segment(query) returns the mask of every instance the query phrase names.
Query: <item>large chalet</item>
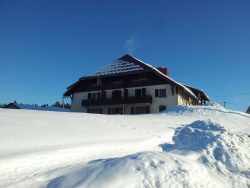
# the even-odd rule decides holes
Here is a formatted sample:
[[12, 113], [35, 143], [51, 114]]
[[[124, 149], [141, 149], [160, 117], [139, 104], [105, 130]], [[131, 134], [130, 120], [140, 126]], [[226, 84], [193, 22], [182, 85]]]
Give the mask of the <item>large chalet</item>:
[[129, 55], [124, 55], [124, 56], [116, 60], [111, 64], [107, 65], [101, 70], [85, 76], [81, 78], [73, 84], [67, 88], [67, 90], [63, 95], [67, 97], [71, 97], [72, 101], [71, 107], [71, 111], [76, 112], [82, 112], [106, 114], [135, 114], [154, 113], [159, 112], [176, 105], [202, 105], [210, 99], [208, 97], [203, 91], [193, 87], [182, 84], [169, 77], [167, 68], [156, 68], [144, 62]]

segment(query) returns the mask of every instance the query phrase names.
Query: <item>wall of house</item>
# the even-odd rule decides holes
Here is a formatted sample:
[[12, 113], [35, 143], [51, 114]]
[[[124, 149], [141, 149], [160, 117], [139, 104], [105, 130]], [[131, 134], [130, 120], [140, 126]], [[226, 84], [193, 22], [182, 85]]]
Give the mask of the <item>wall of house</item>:
[[87, 109], [86, 108], [82, 106], [82, 101], [83, 99], [87, 99], [88, 95], [88, 92], [81, 92], [77, 93], [73, 93], [72, 97], [71, 110], [73, 112], [87, 112]]
[[[144, 103], [136, 104], [116, 105], [112, 105], [113, 108], [114, 107], [123, 107], [125, 111], [126, 115], [131, 113], [131, 107], [144, 106], [150, 106], [150, 113], [154, 113], [159, 112], [159, 107], [160, 105], [164, 105], [168, 108], [172, 107], [178, 104], [178, 95], [176, 92], [175, 86], [173, 89], [174, 93], [172, 95], [171, 85], [167, 84], [163, 85], [157, 85], [151, 86], [139, 87], [127, 88], [128, 90], [128, 96], [135, 96], [135, 89], [146, 88], [146, 95], [151, 95], [152, 97], [152, 104], [142, 104]], [[71, 107], [71, 111], [76, 112], [87, 112], [86, 108], [82, 106], [82, 100], [86, 100], [88, 97], [88, 93], [94, 93], [99, 91], [95, 91], [93, 92], [86, 92], [74, 93]], [[165, 97], [155, 97], [155, 89], [166, 89], [166, 92], [167, 96]], [[108, 107], [111, 107], [111, 106], [96, 106], [96, 108], [103, 108], [103, 113], [107, 114], [108, 112]], [[106, 90], [106, 98], [111, 98], [112, 96], [112, 91], [114, 90]], [[122, 95], [123, 98], [124, 96], [124, 90], [120, 88]], [[95, 108], [93, 105], [91, 108]]]
[[189, 96], [187, 96], [189, 95], [182, 90], [179, 90], [178, 95], [177, 99], [178, 97], [178, 105], [194, 105], [196, 103], [193, 98], [192, 98]]

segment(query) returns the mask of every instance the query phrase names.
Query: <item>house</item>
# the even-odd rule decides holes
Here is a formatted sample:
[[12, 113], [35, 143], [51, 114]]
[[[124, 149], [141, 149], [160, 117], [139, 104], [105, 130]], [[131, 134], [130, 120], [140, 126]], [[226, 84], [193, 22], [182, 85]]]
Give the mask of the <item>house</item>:
[[70, 110], [68, 109], [56, 107], [47, 106], [43, 107], [38, 106], [34, 105], [24, 104], [20, 104], [13, 102], [15, 103], [9, 103], [6, 107], [6, 108], [13, 109], [18, 109], [33, 110], [48, 111], [52, 111], [65, 112], [69, 112]]
[[64, 94], [65, 97], [70, 97], [72, 102], [71, 107], [71, 111], [76, 112], [100, 113], [107, 114], [139, 114], [159, 112], [176, 105], [202, 105], [209, 100], [208, 96], [202, 91], [193, 87], [182, 84], [176, 81], [169, 76], [168, 69], [160, 67], [156, 68], [144, 62], [129, 55], [124, 55], [124, 56], [116, 60], [111, 64], [107, 65], [101, 70], [80, 78], [80, 79], [68, 87], [66, 92]]
[[250, 114], [250, 106], [249, 106], [246, 112], [246, 113]]

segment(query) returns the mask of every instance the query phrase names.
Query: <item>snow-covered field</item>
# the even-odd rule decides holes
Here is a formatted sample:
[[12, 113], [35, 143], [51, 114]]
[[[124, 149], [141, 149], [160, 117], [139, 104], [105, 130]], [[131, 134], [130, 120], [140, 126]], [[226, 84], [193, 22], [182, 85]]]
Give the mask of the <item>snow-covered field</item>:
[[9, 187], [32, 188], [41, 187], [56, 188], [60, 187], [67, 188], [79, 187], [90, 188], [118, 188], [125, 187], [133, 188], [192, 187], [250, 187], [250, 116], [244, 113], [227, 110], [219, 106], [209, 107], [188, 107], [178, 106], [168, 112], [146, 115], [102, 115], [78, 113], [0, 109], [0, 187], [4, 188]]

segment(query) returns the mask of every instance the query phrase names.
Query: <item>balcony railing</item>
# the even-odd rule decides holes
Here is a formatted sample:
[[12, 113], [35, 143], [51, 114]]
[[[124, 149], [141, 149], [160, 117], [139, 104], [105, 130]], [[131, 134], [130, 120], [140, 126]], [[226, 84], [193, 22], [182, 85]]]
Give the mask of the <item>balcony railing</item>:
[[97, 100], [92, 99], [82, 100], [82, 106], [91, 106], [108, 105], [114, 105], [125, 104], [142, 103], [152, 103], [152, 96], [150, 95], [146, 95], [148, 96], [136, 97], [130, 97], [112, 98], [107, 98], [95, 99]]

